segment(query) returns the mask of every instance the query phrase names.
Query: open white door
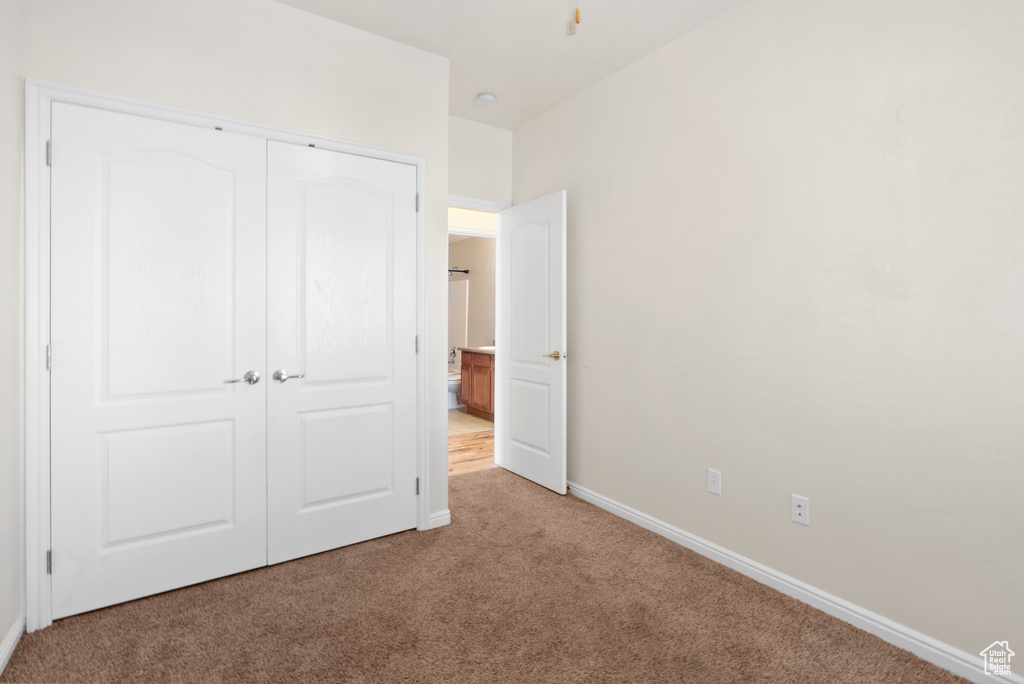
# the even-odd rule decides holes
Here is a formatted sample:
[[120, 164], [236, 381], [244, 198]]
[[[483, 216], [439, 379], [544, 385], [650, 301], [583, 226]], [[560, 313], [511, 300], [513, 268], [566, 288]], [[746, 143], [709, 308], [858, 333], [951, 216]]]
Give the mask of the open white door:
[[498, 465], [562, 494], [566, 493], [566, 258], [565, 254], [566, 192], [561, 191], [501, 211], [498, 229], [496, 294], [495, 447]]

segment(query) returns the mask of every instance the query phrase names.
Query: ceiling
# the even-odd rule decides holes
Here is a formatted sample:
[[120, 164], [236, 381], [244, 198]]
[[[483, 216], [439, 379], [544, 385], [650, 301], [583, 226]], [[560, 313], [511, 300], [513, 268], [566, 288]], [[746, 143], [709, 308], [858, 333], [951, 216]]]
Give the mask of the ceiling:
[[[576, 36], [566, 37], [570, 0], [276, 0], [285, 4], [435, 53], [450, 59], [450, 114], [511, 130], [745, 0], [579, 0], [581, 19]], [[495, 93], [498, 102], [490, 107], [476, 106], [473, 99], [480, 92]]]

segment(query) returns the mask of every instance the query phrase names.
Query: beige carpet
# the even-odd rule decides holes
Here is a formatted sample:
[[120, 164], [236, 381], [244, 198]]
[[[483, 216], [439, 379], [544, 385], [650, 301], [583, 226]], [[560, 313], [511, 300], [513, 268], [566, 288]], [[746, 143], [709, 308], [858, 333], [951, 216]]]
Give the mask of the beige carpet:
[[24, 637], [0, 682], [455, 682], [459, 683], [738, 682], [888, 682], [934, 684], [964, 681], [880, 640], [573, 497], [561, 497], [497, 468], [451, 478], [452, 525], [428, 532], [408, 532], [59, 621], [50, 628]]

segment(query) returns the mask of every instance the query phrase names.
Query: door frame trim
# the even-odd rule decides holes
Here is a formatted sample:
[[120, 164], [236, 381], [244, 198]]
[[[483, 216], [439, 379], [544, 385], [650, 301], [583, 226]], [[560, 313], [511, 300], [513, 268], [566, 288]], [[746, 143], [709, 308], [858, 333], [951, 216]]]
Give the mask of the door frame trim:
[[416, 330], [425, 351], [417, 354], [416, 382], [417, 449], [416, 466], [421, 485], [417, 505], [417, 530], [425, 530], [437, 525], [429, 513], [430, 493], [427, 342], [428, 338], [426, 279], [426, 158], [409, 154], [132, 99], [30, 78], [25, 83], [25, 369], [25, 476], [24, 485], [26, 628], [29, 632], [52, 625], [51, 578], [46, 569], [46, 552], [51, 548], [50, 447], [50, 393], [46, 348], [50, 338], [50, 175], [45, 151], [51, 128], [51, 103], [62, 102], [165, 121], [227, 131], [280, 142], [315, 145], [319, 148], [412, 165], [417, 168], [417, 192], [421, 200], [417, 214]]
[[493, 213], [499, 213], [503, 210], [512, 206], [510, 203], [479, 199], [464, 196], [452, 195], [448, 195], [448, 207], [451, 207]]

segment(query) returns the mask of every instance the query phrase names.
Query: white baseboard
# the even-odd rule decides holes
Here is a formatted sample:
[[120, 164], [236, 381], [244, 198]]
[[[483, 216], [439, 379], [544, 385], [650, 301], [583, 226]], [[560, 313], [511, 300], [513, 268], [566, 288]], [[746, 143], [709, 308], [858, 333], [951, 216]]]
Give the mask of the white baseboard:
[[1015, 684], [1024, 684], [1024, 676], [1014, 673], [1007, 677], [993, 677], [983, 674], [983, 658], [966, 652], [780, 572], [573, 483], [569, 482], [570, 491], [573, 495], [671, 540], [729, 568], [868, 632], [931, 663], [974, 682], [992, 684], [1000, 681]]
[[0, 643], [0, 674], [2, 674], [8, 663], [25, 630], [25, 615], [20, 615]]
[[449, 508], [442, 511], [430, 514], [427, 525], [425, 529], [429, 530], [448, 525], [451, 521], [451, 516]]

